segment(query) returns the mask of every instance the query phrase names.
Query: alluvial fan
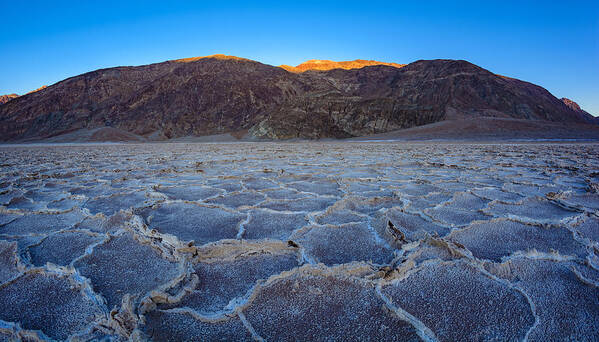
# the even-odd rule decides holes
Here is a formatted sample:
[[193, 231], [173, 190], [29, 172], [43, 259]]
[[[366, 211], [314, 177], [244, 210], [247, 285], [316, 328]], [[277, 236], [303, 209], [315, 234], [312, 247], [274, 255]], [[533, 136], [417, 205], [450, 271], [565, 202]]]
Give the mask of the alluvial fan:
[[48, 145], [4, 145], [0, 149], [0, 340], [235, 340], [510, 341], [599, 340], [599, 144], [538, 143], [506, 144], [452, 144], [371, 142], [303, 143]]

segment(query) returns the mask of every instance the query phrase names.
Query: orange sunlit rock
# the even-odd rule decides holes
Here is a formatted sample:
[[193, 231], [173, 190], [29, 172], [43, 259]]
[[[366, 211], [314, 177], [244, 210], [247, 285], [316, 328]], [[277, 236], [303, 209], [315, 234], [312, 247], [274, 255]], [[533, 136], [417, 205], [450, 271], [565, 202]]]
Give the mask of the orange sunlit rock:
[[405, 66], [405, 64], [392, 63], [388, 63], [371, 60], [364, 60], [358, 59], [351, 61], [343, 61], [339, 62], [327, 60], [310, 60], [294, 67], [287, 65], [281, 65], [280, 67], [288, 71], [296, 73], [300, 73], [309, 70], [318, 70], [323, 71], [335, 69], [343, 69], [347, 70], [352, 69], [359, 69], [368, 66], [374, 66], [381, 65], [390, 66], [398, 68]]
[[175, 62], [192, 62], [197, 61], [203, 59], [209, 58], [225, 60], [242, 60], [247, 61], [248, 59], [243, 58], [239, 57], [222, 54], [216, 54], [212, 55], [186, 58], [173, 60]]
[[0, 105], [1, 105], [19, 96], [20, 95], [14, 94], [8, 94], [6, 95], [0, 95]]
[[40, 87], [25, 94], [29, 94], [37, 92], [46, 88], [48, 87], [45, 85], [44, 85]]

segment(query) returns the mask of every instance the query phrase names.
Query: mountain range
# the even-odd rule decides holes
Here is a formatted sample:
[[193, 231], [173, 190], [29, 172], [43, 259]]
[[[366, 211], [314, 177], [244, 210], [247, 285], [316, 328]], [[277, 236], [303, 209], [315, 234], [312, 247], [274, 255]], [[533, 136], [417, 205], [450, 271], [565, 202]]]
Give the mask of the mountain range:
[[[228, 134], [232, 136], [256, 139], [292, 139], [349, 138], [394, 132], [419, 126], [451, 122], [470, 123], [474, 121], [507, 127], [517, 135], [519, 122], [526, 122], [522, 127], [561, 127], [564, 137], [584, 137], [599, 138], [598, 120], [570, 100], [557, 98], [540, 86], [496, 74], [463, 60], [421, 60], [406, 65], [365, 60], [342, 62], [312, 60], [294, 67], [284, 65], [277, 67], [242, 58], [222, 55], [188, 58], [141, 66], [100, 69], [67, 79], [22, 96], [10, 95], [0, 101], [0, 141], [28, 141], [63, 136], [77, 138], [76, 132], [94, 132], [96, 139], [155, 140]], [[538, 129], [539, 137], [543, 137], [543, 129]]]

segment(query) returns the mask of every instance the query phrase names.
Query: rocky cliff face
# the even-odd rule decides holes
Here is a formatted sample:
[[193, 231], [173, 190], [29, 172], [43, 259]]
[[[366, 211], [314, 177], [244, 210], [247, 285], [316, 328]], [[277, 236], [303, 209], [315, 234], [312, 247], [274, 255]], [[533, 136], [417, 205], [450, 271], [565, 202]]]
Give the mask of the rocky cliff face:
[[98, 70], [68, 79], [33, 93], [22, 96], [0, 106], [0, 140], [5, 141], [49, 137], [77, 130], [109, 126], [139, 135], [166, 138], [194, 135], [209, 135], [247, 130], [256, 137], [274, 139], [299, 138], [347, 137], [378, 133], [431, 123], [450, 118], [498, 117], [571, 123], [593, 122], [590, 117], [572, 109], [541, 87], [514, 79], [499, 76], [465, 61], [444, 60], [418, 61], [402, 67], [377, 65], [351, 69], [311, 70], [299, 73], [241, 58], [217, 55], [208, 57], [185, 59], [135, 67], [121, 67]]
[[350, 70], [333, 70], [321, 72], [310, 71], [300, 74], [300, 79], [313, 87], [307, 96], [296, 97], [283, 105], [281, 110], [273, 113], [258, 125], [253, 133], [271, 138], [288, 138], [296, 136], [314, 138], [326, 136], [362, 136], [428, 124], [447, 119], [475, 120], [480, 117], [491, 117], [536, 120], [569, 123], [593, 123], [592, 116], [573, 111], [543, 88], [529, 83], [497, 75], [465, 61], [434, 60], [416, 62], [401, 68], [374, 66]]

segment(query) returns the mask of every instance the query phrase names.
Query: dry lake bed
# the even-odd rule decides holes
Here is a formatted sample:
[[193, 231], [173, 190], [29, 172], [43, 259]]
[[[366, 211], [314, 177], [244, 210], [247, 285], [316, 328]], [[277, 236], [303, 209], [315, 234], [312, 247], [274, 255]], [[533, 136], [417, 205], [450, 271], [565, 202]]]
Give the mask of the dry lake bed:
[[244, 340], [501, 341], [599, 341], [599, 144], [530, 144], [332, 143], [129, 144], [0, 146], [0, 340]]

